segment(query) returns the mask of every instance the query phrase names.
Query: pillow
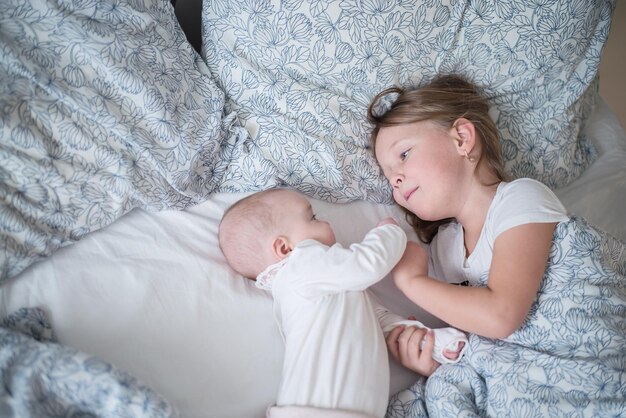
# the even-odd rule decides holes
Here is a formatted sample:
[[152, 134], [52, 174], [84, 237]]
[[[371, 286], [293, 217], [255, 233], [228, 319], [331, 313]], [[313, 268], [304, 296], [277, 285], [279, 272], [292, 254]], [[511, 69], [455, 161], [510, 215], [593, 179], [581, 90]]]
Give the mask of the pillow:
[[373, 95], [390, 85], [419, 85], [439, 73], [461, 72], [484, 88], [494, 103], [493, 115], [501, 132], [506, 167], [514, 177], [529, 176], [557, 188], [578, 177], [594, 157], [594, 149], [581, 132], [597, 93], [597, 72], [601, 50], [607, 38], [615, 1], [587, 1], [511, 2], [432, 0], [420, 2], [401, 0], [362, 1], [298, 0], [269, 0], [262, 2], [239, 2], [209, 1], [203, 3], [202, 27], [203, 39], [202, 54], [227, 96], [226, 107], [235, 112], [252, 137], [238, 145], [242, 155], [231, 168], [242, 174], [225, 181], [223, 187], [232, 190], [288, 184], [316, 197], [333, 201], [366, 199], [377, 202], [390, 202], [390, 191], [368, 148], [370, 127], [366, 121], [366, 109]]
[[212, 81], [207, 67], [187, 42], [169, 2], [159, 0], [101, 1], [6, 0], [0, 3], [0, 270], [0, 280], [14, 276], [33, 262], [97, 229], [109, 224], [135, 206], [154, 210], [170, 207], [183, 208], [204, 198], [213, 191], [228, 163], [228, 138], [237, 138], [228, 129], [228, 119], [222, 121], [224, 96]]

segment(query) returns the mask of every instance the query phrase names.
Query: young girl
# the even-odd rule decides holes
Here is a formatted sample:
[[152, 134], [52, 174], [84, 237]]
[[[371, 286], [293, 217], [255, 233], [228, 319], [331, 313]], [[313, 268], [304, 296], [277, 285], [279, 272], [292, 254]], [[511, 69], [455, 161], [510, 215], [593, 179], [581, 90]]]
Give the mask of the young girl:
[[[477, 372], [488, 367], [476, 353], [496, 353], [495, 346], [511, 349], [509, 380], [503, 383], [510, 398], [539, 396], [530, 391], [530, 382], [537, 383], [563, 411], [573, 406], [565, 400], [569, 390], [587, 394], [590, 374], [601, 380], [624, 381], [625, 279], [624, 245], [597, 232], [580, 220], [571, 220], [557, 197], [544, 185], [532, 179], [520, 179], [508, 182], [501, 157], [497, 130], [488, 113], [489, 105], [476, 86], [456, 75], [439, 76], [425, 86], [413, 89], [390, 88], [376, 96], [369, 107], [368, 116], [374, 127], [372, 135], [375, 155], [385, 176], [393, 188], [393, 199], [405, 210], [409, 221], [422, 241], [429, 244], [428, 254], [415, 243], [409, 244], [403, 258], [393, 271], [395, 283], [413, 302], [455, 327], [475, 334], [466, 358]], [[397, 328], [387, 338], [390, 351], [405, 366], [412, 368], [421, 361], [420, 336], [406, 335], [411, 331]], [[556, 364], [566, 358], [572, 362], [563, 368], [581, 367], [585, 375], [564, 379], [529, 373], [538, 364]], [[626, 390], [623, 383], [596, 398], [601, 404], [608, 399], [624, 401]], [[498, 398], [499, 411], [492, 402], [481, 412], [493, 416], [508, 416], [506, 397]], [[574, 246], [578, 236], [590, 237], [590, 244], [579, 252], [567, 251], [566, 245]], [[610, 257], [600, 250], [604, 241], [619, 250]], [[385, 112], [376, 112], [391, 95], [398, 95]], [[506, 366], [480, 376], [489, 388], [489, 379]], [[528, 374], [518, 379], [510, 376], [521, 370]], [[468, 281], [471, 286], [456, 286], [448, 283]], [[587, 402], [588, 413], [598, 404]], [[495, 342], [503, 339], [516, 345]]]

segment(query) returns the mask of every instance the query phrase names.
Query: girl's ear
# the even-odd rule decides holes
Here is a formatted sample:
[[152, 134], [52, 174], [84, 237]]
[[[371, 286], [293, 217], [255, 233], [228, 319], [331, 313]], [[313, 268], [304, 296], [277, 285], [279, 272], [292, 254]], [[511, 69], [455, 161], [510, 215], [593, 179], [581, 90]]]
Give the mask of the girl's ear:
[[453, 123], [452, 132], [455, 142], [457, 151], [461, 156], [466, 157], [471, 153], [476, 143], [476, 133], [474, 124], [470, 121], [464, 118], [459, 118]]
[[275, 256], [280, 260], [281, 260], [288, 256], [292, 249], [292, 248], [287, 237], [281, 235], [275, 238], [272, 245], [272, 250]]

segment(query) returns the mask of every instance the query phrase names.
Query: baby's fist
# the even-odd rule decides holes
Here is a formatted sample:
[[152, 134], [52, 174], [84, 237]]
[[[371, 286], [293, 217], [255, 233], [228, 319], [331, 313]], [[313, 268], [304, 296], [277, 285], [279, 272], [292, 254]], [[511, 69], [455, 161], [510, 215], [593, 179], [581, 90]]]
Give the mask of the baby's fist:
[[398, 225], [398, 224], [394, 218], [390, 217], [386, 218], [385, 218], [378, 222], [377, 227], [380, 226], [382, 226], [388, 224]]

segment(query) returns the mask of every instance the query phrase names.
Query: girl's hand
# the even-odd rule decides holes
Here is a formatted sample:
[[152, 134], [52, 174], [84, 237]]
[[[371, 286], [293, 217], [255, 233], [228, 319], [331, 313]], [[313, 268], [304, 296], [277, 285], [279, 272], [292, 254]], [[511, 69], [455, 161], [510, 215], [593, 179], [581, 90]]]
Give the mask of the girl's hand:
[[[432, 331], [423, 328], [419, 328], [412, 326], [398, 326], [391, 331], [386, 338], [388, 350], [397, 361], [405, 367], [417, 373], [427, 377], [431, 375], [441, 364], [432, 358], [434, 343], [434, 335]], [[421, 341], [424, 340], [423, 346]]]
[[408, 282], [417, 277], [428, 275], [428, 253], [422, 246], [417, 243], [412, 241], [408, 241], [405, 251], [401, 259], [392, 270], [392, 274], [396, 284], [401, 290]]

